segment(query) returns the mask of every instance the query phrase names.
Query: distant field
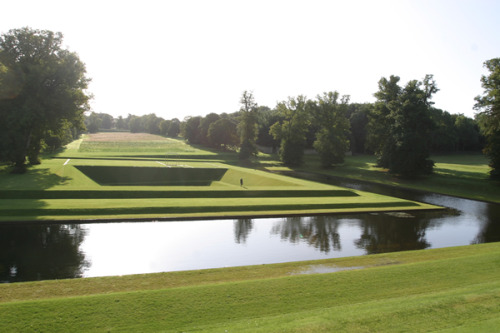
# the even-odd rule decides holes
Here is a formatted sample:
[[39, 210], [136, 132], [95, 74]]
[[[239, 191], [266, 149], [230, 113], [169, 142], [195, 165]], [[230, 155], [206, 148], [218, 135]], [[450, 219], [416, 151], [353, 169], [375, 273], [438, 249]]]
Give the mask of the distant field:
[[179, 140], [175, 140], [155, 135], [143, 133], [112, 132], [114, 133], [97, 133], [87, 135], [79, 147], [78, 152], [83, 153], [97, 153], [101, 152], [126, 153], [140, 153], [144, 152], [153, 153], [195, 153], [200, 151], [190, 146]]
[[24, 175], [12, 175], [4, 171], [0, 173], [0, 187], [5, 190], [0, 195], [0, 221], [39, 220], [69, 220], [74, 221], [90, 219], [114, 220], [139, 218], [162, 219], [238, 216], [301, 215], [324, 213], [429, 209], [437, 208], [429, 205], [291, 178], [251, 168], [238, 166], [239, 161], [234, 153], [222, 153], [198, 149], [181, 141], [148, 134], [117, 133], [94, 133], [69, 145], [66, 150], [32, 168]]

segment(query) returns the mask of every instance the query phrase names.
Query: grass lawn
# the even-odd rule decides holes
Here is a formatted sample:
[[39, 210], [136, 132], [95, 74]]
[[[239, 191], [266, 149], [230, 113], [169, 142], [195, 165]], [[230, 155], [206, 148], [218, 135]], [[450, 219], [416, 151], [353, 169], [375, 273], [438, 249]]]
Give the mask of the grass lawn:
[[[435, 162], [434, 174], [414, 180], [399, 179], [388, 174], [386, 170], [376, 167], [376, 157], [368, 155], [347, 156], [344, 164], [330, 169], [321, 168], [318, 157], [314, 155], [307, 155], [303, 166], [295, 170], [320, 173], [338, 177], [342, 177], [414, 189], [485, 201], [500, 203], [500, 182], [489, 180], [489, 173], [490, 169], [487, 158], [479, 153], [430, 156]], [[269, 170], [289, 170], [272, 161], [263, 161], [263, 166]]]
[[68, 145], [64, 151], [43, 160], [41, 165], [30, 167], [28, 173], [23, 175], [12, 175], [5, 166], [0, 172], [0, 222], [50, 220], [78, 221], [82, 220], [163, 219], [287, 215], [299, 215], [354, 212], [432, 209], [437, 207], [420, 203], [301, 180], [263, 171], [256, 168], [242, 166], [234, 153], [207, 151], [188, 145], [181, 141], [148, 134], [118, 133], [99, 133], [89, 135]]
[[[0, 332], [69, 332], [116, 332], [120, 331], [151, 332], [330, 332], [334, 331], [357, 332], [443, 331], [450, 332], [494, 331], [499, 328], [500, 294], [500, 242], [460, 247], [391, 253], [316, 261], [154, 274], [8, 284], [0, 285]], [[333, 273], [307, 274], [319, 266]]]

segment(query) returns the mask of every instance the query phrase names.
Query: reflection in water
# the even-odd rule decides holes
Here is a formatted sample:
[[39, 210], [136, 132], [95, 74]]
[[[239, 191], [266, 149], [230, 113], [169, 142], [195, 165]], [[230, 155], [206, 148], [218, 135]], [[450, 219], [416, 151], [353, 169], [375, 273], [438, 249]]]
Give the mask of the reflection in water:
[[288, 218], [283, 220], [282, 223], [278, 223], [272, 228], [272, 233], [280, 235], [282, 240], [286, 240], [295, 243], [302, 241], [324, 253], [328, 253], [331, 251], [340, 251], [341, 249], [340, 236], [338, 230], [338, 220], [332, 217], [318, 216], [309, 218], [297, 217]]
[[439, 211], [418, 211], [402, 214], [397, 213], [357, 214], [308, 217], [170, 222], [117, 223], [70, 225], [0, 225], [0, 281], [7, 282], [145, 273], [273, 263], [292, 261], [322, 259], [377, 253], [464, 245], [487, 242], [500, 241], [500, 205], [436, 195], [427, 195], [413, 192], [383, 188], [375, 189], [371, 186], [370, 191], [453, 208]]
[[429, 223], [427, 220], [417, 220], [413, 218], [404, 217], [387, 219], [388, 214], [372, 214], [370, 220], [362, 224], [362, 236], [354, 242], [358, 248], [365, 249], [367, 254], [371, 254], [380, 253], [424, 249], [431, 246], [425, 239], [426, 233]]
[[473, 242], [474, 244], [492, 242], [500, 242], [500, 205], [488, 205], [485, 209], [485, 218], [480, 230], [476, 238]]
[[246, 241], [248, 236], [253, 228], [252, 219], [246, 218], [242, 219], [239, 219], [235, 221], [234, 226], [235, 240], [238, 244], [247, 242]]
[[81, 277], [84, 269], [88, 264], [79, 248], [85, 236], [85, 232], [77, 225], [24, 225], [18, 226], [9, 225], [1, 227], [0, 238], [0, 282], [13, 282]]

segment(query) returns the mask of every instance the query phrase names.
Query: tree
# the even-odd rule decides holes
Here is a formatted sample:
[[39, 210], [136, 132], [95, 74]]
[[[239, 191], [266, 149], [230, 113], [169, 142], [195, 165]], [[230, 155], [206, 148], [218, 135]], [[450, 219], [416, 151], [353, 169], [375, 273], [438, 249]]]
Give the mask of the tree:
[[125, 121], [122, 116], [119, 116], [116, 121], [116, 128], [119, 130], [123, 130], [127, 129], [127, 125], [126, 125]]
[[144, 127], [142, 123], [141, 118], [136, 116], [130, 116], [129, 121], [129, 128], [131, 133], [137, 133], [144, 132]]
[[209, 145], [210, 144], [210, 140], [208, 136], [209, 128], [211, 125], [220, 119], [219, 115], [215, 113], [209, 113], [209, 114], [202, 118], [199, 125], [199, 134], [201, 139], [201, 143], [205, 145]]
[[[67, 122], [77, 127], [83, 126], [83, 113], [89, 109], [88, 102], [90, 97], [85, 93], [89, 80], [86, 76], [85, 66], [80, 60], [77, 54], [61, 48], [63, 38], [62, 34], [44, 30], [34, 30], [26, 27], [12, 30], [0, 37], [0, 62], [2, 66], [3, 77], [0, 81], [0, 91], [7, 92], [7, 96], [0, 99], [0, 140], [4, 143], [1, 147], [0, 158], [14, 164], [14, 172], [23, 172], [27, 169], [25, 165], [26, 155], [30, 154], [30, 162], [37, 163], [40, 150], [42, 146], [41, 141], [48, 131], [56, 131]], [[6, 82], [15, 80], [19, 81], [10, 88], [5, 88]]]
[[86, 124], [87, 130], [91, 133], [95, 133], [99, 131], [99, 128], [101, 128], [101, 123], [102, 121], [100, 117], [94, 112], [92, 112], [86, 119]]
[[469, 151], [480, 150], [480, 142], [481, 140], [480, 135], [480, 131], [477, 123], [473, 118], [469, 118], [462, 114], [460, 114], [453, 117], [455, 118], [454, 127], [458, 137], [457, 143], [458, 145], [458, 150], [465, 151]]
[[100, 113], [98, 114], [101, 119], [101, 128], [104, 129], [108, 130], [112, 128], [113, 126], [113, 118], [111, 115], [104, 113]]
[[477, 96], [475, 99], [476, 103], [474, 107], [479, 112], [476, 116], [479, 122], [481, 130], [486, 138], [486, 145], [484, 152], [488, 157], [490, 161], [490, 166], [492, 169], [490, 172], [490, 177], [496, 179], [500, 179], [500, 58], [494, 58], [484, 62], [484, 66], [489, 70], [489, 76], [483, 75], [481, 81], [484, 92], [483, 96]]
[[236, 126], [233, 122], [226, 118], [222, 118], [210, 124], [208, 131], [208, 138], [212, 145], [218, 148], [226, 149], [231, 146], [236, 146], [238, 143], [238, 138], [237, 133]]
[[401, 93], [401, 88], [399, 85], [400, 77], [391, 75], [389, 79], [381, 78], [378, 83], [379, 90], [373, 95], [378, 99], [369, 115], [367, 139], [367, 148], [375, 153], [377, 160], [379, 166], [387, 167], [389, 158], [388, 154], [389, 150], [388, 146], [390, 145], [392, 139], [388, 130], [392, 124], [390, 116], [391, 110], [397, 108], [397, 103], [398, 97]]
[[367, 130], [370, 112], [372, 112], [373, 105], [368, 103], [362, 104], [353, 103], [348, 105], [347, 115], [349, 119], [351, 132], [350, 139], [350, 148], [353, 154], [358, 153], [367, 153]]
[[285, 165], [294, 166], [302, 164], [306, 140], [306, 134], [310, 121], [306, 109], [306, 98], [301, 95], [296, 98], [289, 97], [288, 101], [284, 101], [277, 104], [277, 109], [283, 119], [281, 122], [277, 122], [270, 127], [270, 132], [276, 140], [280, 140], [280, 148], [279, 153], [280, 159]]
[[258, 134], [256, 143], [259, 145], [269, 147], [275, 148], [279, 145], [279, 141], [275, 140], [269, 131], [271, 126], [278, 121], [282, 120], [278, 110], [274, 109], [271, 110], [269, 107], [265, 106], [259, 106]]
[[180, 126], [181, 124], [179, 120], [180, 119], [175, 118], [171, 120], [170, 121], [169, 126], [167, 130], [167, 136], [174, 138], [178, 136], [180, 132], [181, 126]]
[[199, 128], [200, 123], [202, 118], [199, 116], [195, 116], [197, 117], [191, 117], [186, 120], [183, 131], [183, 135], [186, 140], [190, 143], [193, 144], [197, 144], [201, 143], [201, 138]]
[[162, 120], [159, 125], [160, 134], [166, 136], [171, 123], [171, 120]]
[[239, 122], [237, 128], [240, 140], [240, 145], [239, 158], [243, 160], [249, 159], [250, 157], [255, 156], [258, 152], [256, 145], [256, 143], [258, 132], [258, 124], [257, 126], [258, 113], [257, 104], [252, 93], [247, 91], [244, 91], [240, 100], [241, 105]]
[[378, 100], [375, 105], [379, 117], [382, 121], [383, 127], [377, 127], [374, 137], [380, 140], [376, 146], [380, 166], [388, 168], [390, 173], [406, 178], [413, 178], [423, 174], [431, 174], [434, 163], [429, 158], [429, 139], [433, 123], [430, 116], [431, 99], [433, 94], [438, 90], [432, 75], [427, 75], [422, 82], [415, 80], [409, 81], [403, 89], [397, 85], [399, 77], [391, 76], [390, 80], [383, 78], [379, 81], [379, 90], [375, 95]]
[[160, 124], [163, 119], [158, 117], [153, 113], [151, 114], [145, 115], [141, 118], [144, 128], [144, 129], [147, 133], [154, 134], [160, 134]]
[[459, 137], [455, 125], [455, 120], [456, 116], [451, 114], [446, 111], [434, 108], [430, 108], [431, 115], [431, 119], [433, 123], [433, 129], [431, 135], [431, 144], [430, 149], [434, 152], [453, 152], [457, 150], [459, 141]]
[[344, 95], [339, 102], [339, 92], [329, 92], [322, 95], [324, 96], [317, 96], [317, 102], [312, 104], [312, 113], [319, 128], [316, 134], [316, 139], [314, 143], [314, 147], [319, 154], [323, 167], [326, 167], [343, 162], [345, 157], [345, 153], [349, 148], [350, 123], [346, 115], [349, 99], [349, 95]]

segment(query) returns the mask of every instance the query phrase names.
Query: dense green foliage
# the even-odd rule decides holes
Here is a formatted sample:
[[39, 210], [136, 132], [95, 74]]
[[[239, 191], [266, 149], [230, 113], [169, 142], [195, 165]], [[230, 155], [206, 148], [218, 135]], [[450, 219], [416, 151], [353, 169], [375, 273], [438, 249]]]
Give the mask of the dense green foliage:
[[[327, 260], [144, 275], [5, 284], [0, 286], [0, 310], [2, 318], [0, 330], [7, 332], [47, 330], [53, 332], [80, 331], [136, 331], [273, 332], [322, 332], [343, 331], [354, 332], [381, 331], [386, 332], [447, 330], [452, 331], [493, 331], [500, 322], [498, 318], [500, 289], [498, 260], [499, 243], [461, 247], [393, 253]], [[319, 274], [303, 274], [318, 266], [331, 269], [335, 273]]]
[[431, 74], [427, 75], [422, 82], [415, 80], [408, 82], [404, 88], [399, 86], [399, 77], [391, 76], [389, 80], [382, 78], [379, 82], [379, 90], [375, 95], [376, 99], [374, 116], [371, 123], [373, 130], [372, 142], [375, 152], [379, 158], [379, 165], [388, 169], [390, 173], [407, 178], [412, 178], [424, 174], [432, 173], [433, 162], [428, 159], [430, 152], [430, 138], [432, 123], [430, 108], [432, 95], [438, 90]]
[[339, 96], [338, 92], [329, 92], [317, 97], [317, 102], [310, 102], [313, 116], [318, 128], [314, 145], [315, 150], [317, 151], [324, 167], [328, 167], [334, 164], [338, 164], [343, 163], [346, 151], [349, 149], [349, 138], [350, 132], [349, 130], [350, 124], [346, 114], [349, 100], [349, 96], [345, 95], [338, 101]]
[[212, 123], [211, 123], [208, 129], [208, 138], [212, 145], [216, 148], [229, 149], [229, 147], [237, 146], [238, 142], [237, 129], [236, 124], [227, 118], [222, 118]]
[[286, 101], [277, 104], [277, 108], [282, 120], [272, 125], [270, 129], [270, 132], [275, 140], [280, 141], [279, 158], [286, 165], [293, 166], [302, 164], [306, 139], [305, 135], [310, 121], [306, 109], [307, 102], [305, 96], [299, 96], [296, 98], [290, 98]]
[[53, 147], [59, 145], [55, 138], [59, 138], [61, 143], [65, 143], [68, 132], [72, 128], [83, 130], [83, 112], [87, 110], [89, 97], [85, 92], [89, 80], [85, 76], [85, 67], [76, 54], [62, 48], [63, 35], [59, 33], [22, 28], [11, 30], [0, 38], [0, 160], [15, 164], [14, 172], [25, 172], [25, 161], [27, 156], [31, 164], [39, 164], [39, 154], [45, 144], [45, 139], [50, 140]]
[[247, 91], [244, 91], [240, 100], [241, 107], [240, 110], [240, 117], [237, 129], [240, 139], [239, 159], [246, 160], [255, 155], [258, 153], [256, 143], [258, 131], [258, 111], [257, 104], [252, 93]]
[[485, 95], [476, 97], [476, 101], [475, 108], [481, 112], [478, 115], [479, 122], [482, 130], [487, 139], [487, 144], [485, 148], [485, 154], [489, 157], [492, 170], [490, 174], [492, 178], [500, 179], [500, 58], [495, 58], [485, 62], [484, 65], [491, 73], [487, 76], [482, 76], [481, 80]]

